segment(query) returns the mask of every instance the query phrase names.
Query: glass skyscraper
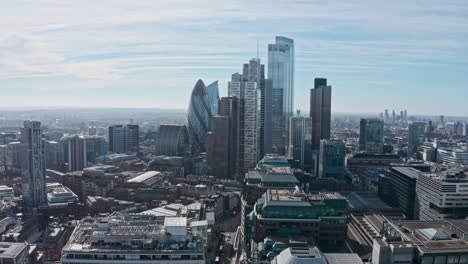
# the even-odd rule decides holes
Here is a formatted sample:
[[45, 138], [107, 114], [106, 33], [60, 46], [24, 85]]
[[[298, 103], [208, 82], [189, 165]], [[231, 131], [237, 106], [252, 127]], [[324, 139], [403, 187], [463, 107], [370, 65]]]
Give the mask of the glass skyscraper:
[[311, 118], [299, 116], [299, 111], [298, 116], [292, 117], [290, 124], [291, 126], [290, 131], [291, 133], [289, 139], [289, 157], [293, 159], [298, 162], [299, 167], [303, 170], [310, 170], [312, 165], [312, 120]]
[[340, 140], [320, 140], [320, 152], [319, 173], [319, 177], [324, 178], [343, 178], [345, 171], [345, 147], [344, 143]]
[[210, 103], [211, 112], [212, 116], [217, 116], [218, 114], [218, 102], [220, 98], [219, 96], [218, 81], [216, 81], [206, 86]]
[[384, 128], [384, 124], [383, 120], [376, 118], [363, 118], [360, 122], [359, 151], [375, 154], [383, 154], [384, 139], [383, 132]]
[[272, 125], [271, 130], [272, 136], [272, 150], [280, 154], [285, 154], [288, 141], [290, 125], [289, 126], [290, 119], [293, 115], [294, 93], [295, 52], [294, 49], [294, 40], [284, 37], [276, 36], [276, 44], [268, 44], [268, 79], [272, 81]]
[[192, 154], [198, 154], [206, 151], [207, 137], [209, 130], [210, 132], [211, 111], [211, 107], [207, 89], [205, 85], [202, 80], [198, 80], [196, 84], [193, 89], [190, 100], [188, 112], [188, 128], [190, 141], [192, 149]]

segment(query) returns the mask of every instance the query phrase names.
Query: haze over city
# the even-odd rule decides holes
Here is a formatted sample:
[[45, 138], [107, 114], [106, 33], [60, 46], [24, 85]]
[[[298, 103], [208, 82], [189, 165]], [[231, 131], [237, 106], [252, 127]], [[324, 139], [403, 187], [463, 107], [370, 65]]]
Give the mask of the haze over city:
[[2, 3], [0, 11], [0, 87], [2, 93], [2, 107], [97, 107], [166, 108], [187, 109], [191, 89], [199, 78], [209, 83], [219, 79], [220, 95], [226, 95], [228, 81], [232, 73], [240, 71], [239, 65], [258, 54], [263, 63], [267, 64], [267, 46], [277, 34], [295, 39], [296, 53], [295, 108], [308, 112], [308, 96], [314, 77], [327, 77], [334, 88], [332, 107], [333, 112], [359, 112], [378, 113], [385, 109], [406, 109], [413, 114], [467, 116], [468, 109], [463, 106], [468, 96], [468, 4], [464, 1], [353, 1], [221, 1], [68, 1], [10, 1]]

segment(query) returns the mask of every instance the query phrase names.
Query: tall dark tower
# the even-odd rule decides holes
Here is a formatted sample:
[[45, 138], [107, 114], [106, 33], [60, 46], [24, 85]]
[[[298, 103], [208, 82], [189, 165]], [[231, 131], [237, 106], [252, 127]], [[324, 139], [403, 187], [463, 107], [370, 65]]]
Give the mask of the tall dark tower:
[[314, 87], [311, 91], [310, 100], [310, 116], [312, 119], [312, 149], [318, 150], [320, 146], [320, 140], [325, 139], [330, 139], [331, 115], [331, 86], [327, 85], [327, 79], [323, 78], [316, 78], [314, 82]]

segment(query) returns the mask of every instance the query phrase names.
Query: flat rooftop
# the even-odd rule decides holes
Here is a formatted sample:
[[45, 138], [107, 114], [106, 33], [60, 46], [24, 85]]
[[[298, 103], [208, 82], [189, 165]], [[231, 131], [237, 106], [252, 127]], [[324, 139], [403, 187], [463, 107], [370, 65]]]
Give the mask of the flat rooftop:
[[93, 252], [156, 252], [160, 251], [171, 252], [198, 252], [204, 248], [199, 239], [190, 235], [169, 235], [167, 227], [187, 227], [187, 218], [173, 217], [166, 218], [166, 221], [169, 226], [163, 225], [159, 221], [146, 216], [115, 213], [107, 217], [97, 218], [87, 217], [80, 221], [63, 250], [64, 251]]
[[24, 250], [27, 246], [27, 244], [25, 243], [16, 243], [4, 242], [0, 242], [0, 258], [14, 258]]
[[[403, 235], [407, 237], [410, 241], [418, 246], [419, 250], [425, 253], [450, 252], [468, 252], [468, 241], [461, 238], [451, 236], [453, 232], [448, 229], [445, 221], [396, 221], [395, 224]], [[403, 242], [397, 242], [391, 244], [408, 244], [408, 240]]]

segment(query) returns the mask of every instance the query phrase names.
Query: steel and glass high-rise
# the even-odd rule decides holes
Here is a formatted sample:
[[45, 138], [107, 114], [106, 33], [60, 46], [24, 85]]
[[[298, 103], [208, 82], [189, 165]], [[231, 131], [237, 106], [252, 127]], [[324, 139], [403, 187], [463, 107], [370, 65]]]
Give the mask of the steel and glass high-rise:
[[198, 80], [193, 89], [191, 94], [188, 112], [188, 129], [192, 150], [192, 154], [196, 155], [201, 153], [206, 152], [207, 136], [210, 129], [210, 124], [212, 115], [210, 102], [207, 89], [203, 81], [202, 80]]
[[344, 143], [340, 140], [320, 140], [320, 152], [319, 173], [319, 177], [324, 178], [343, 178], [345, 171], [345, 158], [346, 152]]
[[310, 98], [310, 116], [312, 119], [312, 145], [313, 149], [318, 151], [320, 147], [320, 141], [324, 139], [330, 139], [331, 117], [331, 86], [327, 85], [327, 79], [323, 78], [316, 78], [314, 81], [314, 87], [311, 91]]
[[298, 115], [291, 118], [290, 124], [291, 128], [290, 127], [289, 146], [289, 157], [293, 159], [298, 163], [299, 167], [303, 170], [310, 170], [313, 164], [312, 155], [312, 120], [311, 118], [299, 116], [299, 112]]
[[408, 126], [408, 152], [407, 150], [408, 157], [411, 157], [418, 151], [418, 147], [422, 145], [424, 141], [425, 137], [426, 122], [410, 122]]
[[21, 140], [24, 162], [22, 162], [22, 185], [24, 201], [27, 207], [36, 208], [47, 206], [46, 168], [46, 164], [44, 143], [42, 136], [41, 123], [37, 121], [25, 121], [21, 133]]
[[207, 154], [207, 162], [209, 173], [217, 178], [233, 178], [238, 175], [236, 170], [238, 169], [237, 156], [239, 147], [238, 142], [238, 136], [239, 132], [238, 127], [239, 121], [238, 117], [239, 111], [239, 100], [235, 97], [224, 97], [220, 99], [218, 106], [219, 106], [218, 116], [212, 117], [211, 130], [208, 135]]
[[384, 124], [383, 120], [376, 118], [364, 118], [360, 120], [359, 151], [374, 154], [383, 154], [384, 138], [383, 132], [384, 130]]
[[289, 140], [288, 140], [290, 125], [289, 126], [290, 119], [293, 115], [294, 103], [294, 86], [295, 64], [295, 54], [294, 39], [278, 36], [276, 38], [275, 44], [268, 44], [268, 79], [272, 81], [272, 107], [271, 111], [272, 117], [271, 129], [272, 151], [281, 154], [285, 154]]
[[108, 131], [109, 133], [109, 152], [114, 153], [139, 153], [139, 126], [130, 124], [125, 126], [119, 125], [110, 126]]
[[208, 98], [209, 98], [211, 111], [212, 116], [217, 116], [218, 114], [218, 102], [220, 98], [219, 96], [218, 81], [215, 81], [207, 86]]
[[239, 103], [238, 144], [238, 167], [237, 172], [241, 174], [247, 172], [247, 170], [255, 167], [259, 158], [259, 123], [258, 106], [260, 94], [256, 81], [249, 81], [250, 77], [246, 77], [238, 73], [233, 74], [228, 86], [228, 93], [230, 97], [235, 97], [239, 99]]

